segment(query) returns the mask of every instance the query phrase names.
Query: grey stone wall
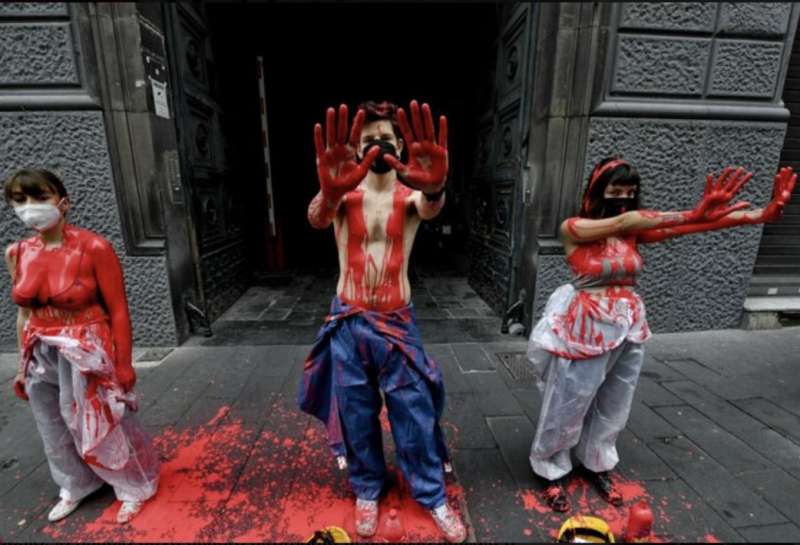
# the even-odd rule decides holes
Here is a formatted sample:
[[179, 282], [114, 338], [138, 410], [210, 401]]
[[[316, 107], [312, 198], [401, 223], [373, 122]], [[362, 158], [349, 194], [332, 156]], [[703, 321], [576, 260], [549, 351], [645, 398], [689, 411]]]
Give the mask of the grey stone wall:
[[71, 31], [69, 22], [64, 23], [0, 25], [0, 65], [4, 68], [0, 73], [0, 85], [61, 84], [79, 84], [79, 76], [73, 51]]
[[610, 59], [611, 84], [607, 98], [626, 96], [650, 99], [661, 99], [680, 96], [690, 100], [712, 100], [719, 97], [736, 97], [777, 101], [784, 54], [790, 46], [796, 20], [791, 3], [634, 3], [626, 2], [616, 6], [611, 23], [616, 39], [610, 42]]
[[[111, 241], [122, 261], [133, 324], [135, 343], [174, 345], [177, 339], [168, 283], [165, 256], [135, 257], [126, 255], [103, 112], [99, 108], [71, 111], [66, 107], [54, 110], [36, 104], [58, 104], [60, 95], [85, 91], [88, 97], [86, 70], [95, 69], [76, 60], [92, 58], [93, 52], [82, 50], [77, 35], [73, 9], [63, 3], [0, 3], [0, 97], [27, 95], [33, 98], [31, 111], [15, 111], [0, 99], [0, 176], [3, 180], [16, 169], [26, 166], [51, 168], [64, 178], [73, 206], [68, 219], [74, 224], [97, 232]], [[10, 299], [10, 277], [3, 271], [0, 280], [0, 346], [14, 345], [16, 337], [15, 320], [17, 311]], [[6, 204], [0, 206], [0, 243], [3, 249], [11, 242], [30, 235]]]
[[11, 17], [15, 16], [34, 17], [46, 17], [50, 16], [61, 17], [69, 17], [68, 8], [66, 2], [4, 2], [0, 4], [0, 17]]
[[[786, 64], [797, 23], [798, 6], [791, 3], [667, 3], [621, 3], [612, 8], [602, 90], [588, 127], [580, 188], [572, 197], [573, 209], [562, 211], [562, 218], [574, 214], [591, 169], [600, 158], [618, 154], [633, 163], [642, 175], [642, 206], [658, 210], [682, 210], [691, 208], [702, 195], [706, 174], [729, 165], [742, 166], [754, 172], [754, 177], [739, 196], [759, 207], [769, 200], [785, 134], [787, 114], [780, 101]], [[762, 226], [748, 226], [680, 238], [640, 248], [646, 267], [639, 284], [652, 330], [663, 332], [737, 327], [758, 250]], [[571, 278], [563, 255], [539, 254], [533, 316], [538, 319], [552, 290]]]

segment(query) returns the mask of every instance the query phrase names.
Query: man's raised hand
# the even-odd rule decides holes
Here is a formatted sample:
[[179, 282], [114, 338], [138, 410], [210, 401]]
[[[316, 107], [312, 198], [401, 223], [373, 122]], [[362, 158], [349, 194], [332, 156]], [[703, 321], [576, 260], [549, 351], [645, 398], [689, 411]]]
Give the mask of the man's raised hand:
[[439, 192], [446, 181], [448, 169], [447, 130], [447, 118], [442, 114], [439, 119], [439, 134], [437, 140], [431, 109], [427, 103], [423, 104], [421, 110], [416, 100], [411, 100], [410, 107], [413, 132], [405, 112], [402, 108], [398, 108], [398, 123], [408, 150], [408, 164], [404, 164], [395, 157], [385, 153], [384, 160], [397, 171], [400, 181], [412, 188], [431, 194]]
[[322, 127], [318, 122], [314, 128], [314, 137], [316, 152], [317, 169], [321, 190], [328, 200], [335, 201], [348, 192], [356, 188], [365, 177], [370, 166], [380, 152], [378, 147], [371, 149], [359, 164], [357, 160], [356, 152], [366, 113], [360, 109], [356, 115], [348, 138], [347, 134], [348, 116], [348, 107], [343, 103], [339, 108], [338, 117], [338, 123], [335, 109], [331, 107], [326, 111], [326, 141], [323, 141]]

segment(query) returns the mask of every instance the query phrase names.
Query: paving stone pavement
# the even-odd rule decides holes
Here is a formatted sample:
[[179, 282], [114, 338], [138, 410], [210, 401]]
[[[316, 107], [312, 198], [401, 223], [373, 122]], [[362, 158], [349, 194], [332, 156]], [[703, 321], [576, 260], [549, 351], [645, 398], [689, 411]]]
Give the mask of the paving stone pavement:
[[[624, 527], [628, 508], [641, 498], [647, 499], [655, 512], [655, 536], [663, 541], [800, 542], [800, 374], [800, 327], [766, 331], [729, 330], [656, 335], [646, 344], [647, 356], [628, 426], [617, 441], [621, 461], [616, 472], [626, 503], [617, 509], [603, 503], [577, 471], [568, 489], [575, 511], [604, 517], [617, 532]], [[214, 509], [225, 511], [250, 486], [270, 486], [258, 469], [271, 461], [295, 465], [292, 481], [302, 484], [304, 472], [315, 475], [313, 465], [332, 464], [322, 449], [313, 450], [312, 466], [291, 462], [290, 452], [321, 431], [321, 425], [295, 409], [294, 398], [305, 355], [327, 309], [332, 287], [311, 282], [294, 291], [254, 288], [214, 326], [215, 337], [194, 339], [179, 348], [137, 347], [135, 354], [143, 423], [163, 442], [175, 437], [199, 437], [222, 417], [213, 438], [235, 430], [237, 441], [218, 469], [212, 460], [205, 471], [219, 475]], [[500, 335], [497, 316], [460, 318], [451, 305], [480, 308], [463, 283], [457, 279], [427, 285], [414, 303], [430, 311], [429, 318], [419, 318], [427, 350], [443, 369], [447, 394], [444, 428], [454, 461], [457, 484], [452, 493], [464, 495], [473, 541], [548, 542], [566, 517], [549, 512], [539, 497], [541, 486], [528, 467], [527, 455], [538, 417], [540, 397], [521, 357], [527, 345], [523, 338]], [[105, 489], [91, 497], [66, 525], [48, 525], [44, 516], [57, 497], [29, 408], [10, 393], [17, 355], [0, 353], [0, 539], [4, 541], [45, 541], [78, 539], [77, 528], [91, 525], [114, 503], [113, 492]], [[259, 342], [259, 322], [267, 328], [284, 321], [284, 333]], [[168, 490], [171, 505], [186, 507], [193, 499]], [[133, 534], [101, 534], [111, 540], [146, 539]], [[276, 494], [289, 497], [292, 493], [278, 485]], [[338, 481], [346, 498], [346, 481], [339, 475]], [[173, 522], [181, 526], [179, 509]]]

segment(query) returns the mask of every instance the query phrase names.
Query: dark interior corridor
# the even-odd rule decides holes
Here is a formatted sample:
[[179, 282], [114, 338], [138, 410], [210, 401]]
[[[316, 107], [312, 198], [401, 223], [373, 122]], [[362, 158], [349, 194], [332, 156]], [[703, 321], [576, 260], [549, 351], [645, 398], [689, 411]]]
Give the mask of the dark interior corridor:
[[271, 163], [275, 207], [287, 272], [335, 273], [337, 265], [335, 248], [330, 230], [314, 231], [305, 219], [306, 207], [318, 189], [312, 133], [314, 123], [323, 121], [326, 107], [346, 103], [353, 109], [362, 100], [389, 100], [407, 108], [411, 98], [431, 103], [435, 115], [446, 114], [450, 125], [450, 169], [448, 203], [439, 219], [421, 226], [412, 257], [412, 276], [424, 268], [466, 275], [466, 243], [470, 209], [465, 189], [476, 141], [477, 116], [492, 90], [487, 83], [493, 41], [497, 38], [497, 7], [493, 4], [448, 5], [444, 4], [356, 4], [316, 5], [208, 3], [207, 8], [216, 78], [224, 119], [225, 143], [233, 163], [233, 179], [244, 204], [246, 234], [250, 265], [256, 279], [276, 269], [268, 260], [268, 243], [264, 221], [266, 196], [255, 57], [264, 57]]

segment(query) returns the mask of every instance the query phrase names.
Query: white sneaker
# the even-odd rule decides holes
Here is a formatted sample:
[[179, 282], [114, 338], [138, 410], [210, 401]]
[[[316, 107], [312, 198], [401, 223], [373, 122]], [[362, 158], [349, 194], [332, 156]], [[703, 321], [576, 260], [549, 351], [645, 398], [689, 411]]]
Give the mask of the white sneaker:
[[117, 522], [120, 524], [125, 524], [135, 517], [142, 509], [144, 505], [144, 501], [126, 501], [122, 503], [117, 515]]
[[371, 537], [375, 535], [377, 531], [378, 521], [378, 500], [363, 500], [359, 498], [356, 500], [355, 515], [355, 522], [357, 534], [362, 537]]
[[66, 517], [76, 510], [82, 500], [67, 500], [62, 498], [51, 510], [48, 515], [48, 520], [51, 522], [56, 522]]
[[430, 511], [433, 519], [440, 530], [441, 530], [448, 542], [455, 543], [462, 543], [466, 538], [466, 530], [458, 514], [452, 510], [446, 502], [444, 504]]

